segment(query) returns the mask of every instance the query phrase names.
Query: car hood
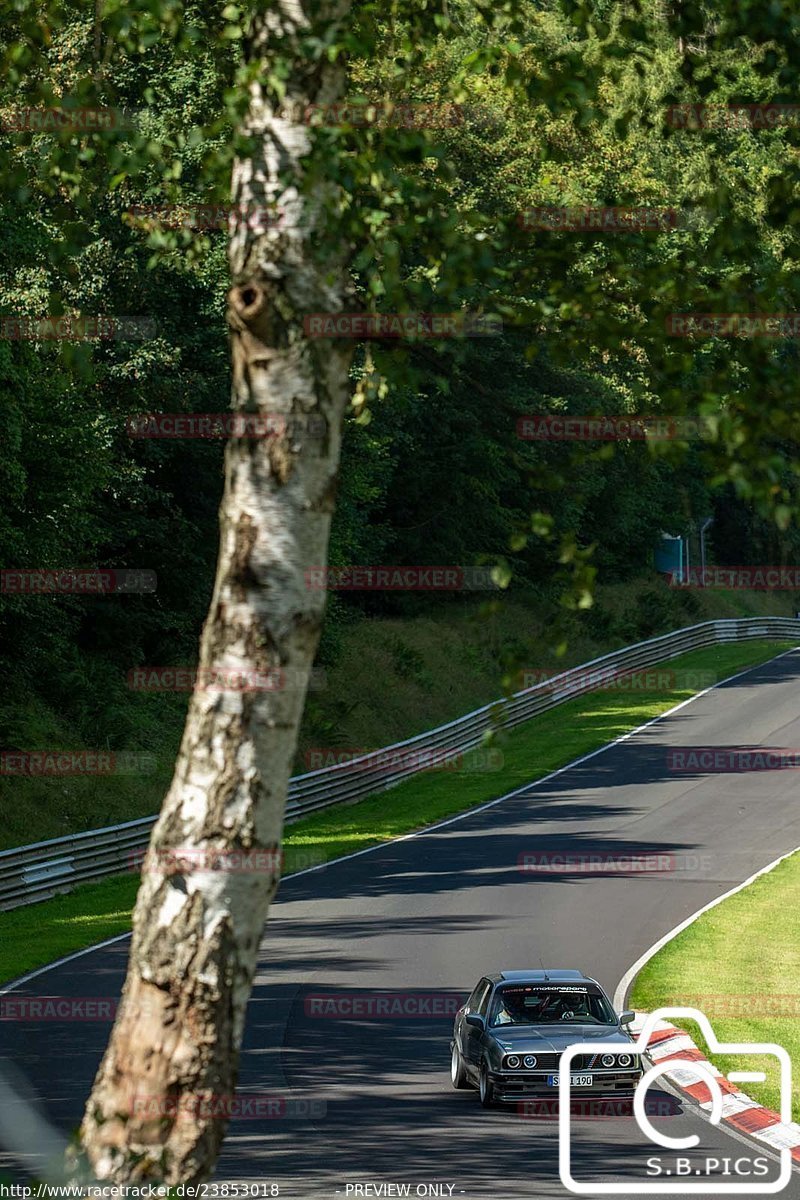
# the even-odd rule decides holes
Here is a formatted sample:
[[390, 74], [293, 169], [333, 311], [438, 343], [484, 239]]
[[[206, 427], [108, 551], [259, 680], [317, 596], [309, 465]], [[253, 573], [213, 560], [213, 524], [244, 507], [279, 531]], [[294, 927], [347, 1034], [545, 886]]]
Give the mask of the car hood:
[[632, 1040], [628, 1034], [618, 1027], [590, 1025], [571, 1025], [567, 1028], [549, 1026], [503, 1026], [487, 1031], [503, 1049], [510, 1048], [519, 1053], [531, 1053], [551, 1051], [561, 1052], [566, 1048], [578, 1042], [613, 1042], [630, 1046]]

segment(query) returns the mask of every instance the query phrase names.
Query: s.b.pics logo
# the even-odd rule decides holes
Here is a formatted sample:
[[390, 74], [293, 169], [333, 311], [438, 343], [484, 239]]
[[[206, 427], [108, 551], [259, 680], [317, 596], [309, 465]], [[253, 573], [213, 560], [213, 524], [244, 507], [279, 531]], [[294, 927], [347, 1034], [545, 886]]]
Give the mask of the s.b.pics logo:
[[[570, 1045], [561, 1055], [559, 1069], [559, 1165], [561, 1181], [570, 1192], [587, 1195], [678, 1194], [705, 1196], [728, 1193], [751, 1196], [774, 1194], [785, 1188], [792, 1174], [791, 1127], [791, 1061], [785, 1049], [774, 1043], [720, 1043], [706, 1015], [691, 1007], [660, 1008], [646, 1018], [632, 1051], [640, 1056], [645, 1069], [632, 1099], [632, 1113], [644, 1144], [630, 1145], [630, 1161], [641, 1165], [640, 1177], [606, 1182], [612, 1171], [610, 1154], [604, 1180], [597, 1180], [597, 1163], [603, 1160], [594, 1141], [591, 1157], [594, 1169], [582, 1170], [580, 1150], [585, 1147], [573, 1109], [584, 1077], [571, 1066], [577, 1056], [618, 1052], [619, 1043], [594, 1041]], [[699, 1114], [691, 1122], [692, 1109], [681, 1105], [666, 1119], [679, 1128], [656, 1127], [648, 1114], [661, 1109], [647, 1104], [648, 1090], [665, 1076], [697, 1101], [713, 1127], [727, 1120], [763, 1143], [763, 1155], [754, 1146], [731, 1140], [731, 1150], [720, 1153], [718, 1136], [712, 1146], [704, 1147], [699, 1133], [687, 1130], [704, 1128]], [[697, 1023], [712, 1056], [741, 1056], [747, 1069], [731, 1070], [725, 1076], [696, 1050], [690, 1038], [677, 1029], [664, 1033], [664, 1018], [680, 1018]], [[746, 1097], [737, 1086], [767, 1081], [767, 1068], [779, 1085], [780, 1111], [766, 1128], [760, 1118], [769, 1112]], [[753, 1058], [760, 1060], [758, 1070], [753, 1070]]]

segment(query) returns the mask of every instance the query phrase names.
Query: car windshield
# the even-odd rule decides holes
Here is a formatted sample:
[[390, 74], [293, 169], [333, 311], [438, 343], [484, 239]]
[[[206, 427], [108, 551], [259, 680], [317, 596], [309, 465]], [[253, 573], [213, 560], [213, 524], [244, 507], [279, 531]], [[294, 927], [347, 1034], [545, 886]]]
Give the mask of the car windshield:
[[498, 989], [493, 997], [489, 1014], [489, 1027], [506, 1025], [579, 1024], [592, 1024], [609, 1025], [616, 1024], [616, 1018], [612, 1009], [605, 997], [597, 991], [579, 987], [523, 985]]

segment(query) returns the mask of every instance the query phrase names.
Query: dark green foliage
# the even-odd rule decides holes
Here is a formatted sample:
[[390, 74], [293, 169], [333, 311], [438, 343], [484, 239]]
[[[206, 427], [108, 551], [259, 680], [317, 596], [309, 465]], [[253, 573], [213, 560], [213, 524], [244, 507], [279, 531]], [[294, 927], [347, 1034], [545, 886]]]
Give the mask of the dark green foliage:
[[[798, 129], [691, 131], [668, 127], [669, 104], [793, 98], [799, 65], [797, 21], [785, 6], [765, 17], [754, 4], [697, 5], [541, 3], [453, 1], [441, 9], [395, 0], [390, 5], [358, 4], [346, 40], [353, 97], [463, 106], [464, 122], [445, 129], [320, 128], [327, 175], [342, 181], [348, 201], [329, 220], [343, 223], [357, 242], [354, 309], [443, 312], [464, 308], [502, 316], [501, 337], [373, 344], [358, 360], [330, 549], [331, 564], [495, 565], [499, 579], [549, 605], [551, 641], [583, 633], [623, 643], [695, 619], [697, 599], [658, 584], [639, 601], [634, 625], [590, 610], [594, 575], [616, 582], [644, 575], [660, 532], [685, 534], [713, 514], [708, 551], [720, 563], [794, 562], [797, 556], [796, 346], [766, 339], [676, 339], [663, 332], [669, 312], [792, 312], [797, 304]], [[147, 316], [157, 335], [145, 341], [73, 344], [0, 340], [0, 564], [11, 567], [145, 567], [159, 575], [156, 596], [0, 598], [0, 663], [14, 697], [23, 691], [59, 711], [86, 744], [147, 745], [153, 709], [126, 689], [126, 672], [137, 664], [191, 663], [212, 586], [222, 479], [222, 443], [130, 439], [125, 419], [139, 412], [216, 412], [228, 408], [225, 233], [136, 228], [127, 213], [135, 203], [224, 203], [247, 77], [240, 56], [249, 13], [239, 7], [144, 0], [96, 8], [82, 0], [20, 0], [4, 6], [0, 107], [108, 106], [140, 113], [130, 129], [111, 134], [0, 132], [0, 314], [86, 313]], [[704, 416], [712, 433], [695, 441], [562, 443], [519, 439], [517, 419], [540, 414]], [[686, 227], [660, 234], [574, 234], [520, 229], [518, 214], [531, 205], [665, 206], [690, 215]], [[332, 595], [320, 649], [322, 663], [335, 663], [347, 628], [365, 616], [419, 615], [461, 603], [461, 597], [385, 593]], [[323, 731], [338, 719], [311, 697], [308, 721]], [[426, 687], [425, 666], [398, 653], [396, 667]], [[498, 646], [498, 674], [512, 669], [518, 646]], [[309, 60], [327, 52], [323, 29], [309, 34]], [[278, 60], [266, 84], [280, 95], [282, 65]], [[0, 743], [25, 741], [25, 729], [13, 725]], [[340, 697], [342, 720], [358, 698]]]

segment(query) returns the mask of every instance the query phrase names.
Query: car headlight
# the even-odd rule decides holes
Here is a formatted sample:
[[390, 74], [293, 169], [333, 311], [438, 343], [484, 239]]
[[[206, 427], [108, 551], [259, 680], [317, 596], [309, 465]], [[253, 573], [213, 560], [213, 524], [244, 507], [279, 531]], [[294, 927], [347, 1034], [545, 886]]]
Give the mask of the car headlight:
[[613, 1054], [603, 1054], [600, 1061], [603, 1067], [608, 1068], [618, 1067], [626, 1069], [636, 1065], [636, 1061], [634, 1056], [628, 1053], [623, 1053], [616, 1056]]
[[519, 1067], [520, 1063], [520, 1059], [518, 1055], [512, 1055], [514, 1054], [506, 1056], [505, 1062], [505, 1066], [510, 1069], [515, 1069]]
[[537, 1063], [537, 1058], [533, 1055], [525, 1055], [523, 1061], [525, 1067], [531, 1069], [536, 1067]]

